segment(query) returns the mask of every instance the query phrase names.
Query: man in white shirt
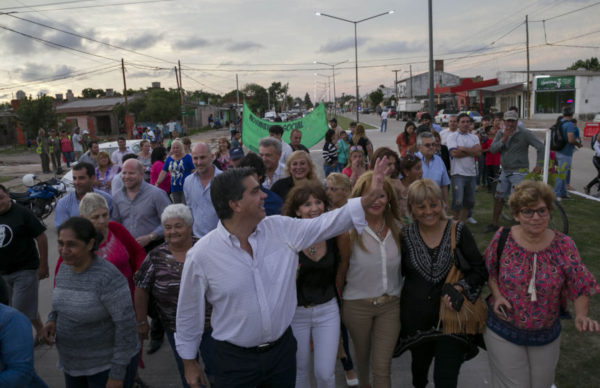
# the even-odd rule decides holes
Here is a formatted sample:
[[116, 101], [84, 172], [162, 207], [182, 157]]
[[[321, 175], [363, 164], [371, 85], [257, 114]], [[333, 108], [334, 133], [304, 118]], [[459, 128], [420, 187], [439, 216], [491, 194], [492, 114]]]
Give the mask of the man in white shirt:
[[469, 210], [473, 208], [475, 203], [475, 197], [477, 170], [475, 160], [481, 153], [481, 146], [479, 140], [475, 135], [470, 133], [471, 119], [467, 113], [461, 113], [458, 117], [458, 131], [448, 135], [447, 144], [451, 158], [452, 209], [454, 217], [464, 223], [468, 217]]
[[448, 128], [444, 129], [440, 132], [441, 144], [443, 145], [447, 145], [447, 140], [449, 135], [452, 133], [456, 132], [458, 128], [458, 120], [456, 115], [451, 115], [448, 119]]
[[281, 153], [279, 161], [281, 165], [285, 166], [287, 159], [293, 151], [290, 145], [283, 141], [282, 137], [284, 130], [280, 125], [274, 125], [269, 128], [269, 136], [276, 139], [280, 141], [281, 145]]
[[274, 138], [268, 137], [260, 140], [259, 145], [259, 154], [265, 166], [265, 180], [262, 185], [266, 189], [270, 189], [276, 181], [283, 177], [284, 166], [280, 162], [282, 150], [280, 141]]
[[198, 241], [188, 253], [182, 275], [176, 321], [176, 348], [184, 363], [186, 380], [190, 387], [199, 387], [200, 382], [206, 384], [204, 374], [196, 359], [203, 332], [205, 303], [210, 303], [213, 307], [211, 322], [213, 328], [214, 348], [214, 387], [294, 387], [296, 371], [296, 342], [290, 328], [297, 304], [296, 283], [298, 252], [319, 241], [333, 237], [353, 227], [360, 232], [366, 225], [364, 209], [372, 205], [377, 198], [384, 194], [383, 185], [387, 168], [387, 157], [376, 162], [371, 188], [363, 197], [350, 199], [345, 206], [312, 219], [302, 219], [277, 216], [266, 217], [264, 207], [265, 194], [260, 188], [253, 169], [245, 168], [229, 169], [213, 179], [211, 190], [212, 202], [220, 220], [216, 228]]
[[124, 166], [123, 165], [123, 159], [122, 161], [123, 156], [130, 153], [134, 153], [130, 148], [126, 146], [126, 142], [125, 138], [121, 136], [117, 139], [118, 149], [113, 152], [111, 156], [111, 161], [112, 161], [114, 165], [118, 165], [120, 167]]
[[80, 129], [79, 127], [75, 127], [74, 132], [71, 137], [71, 140], [73, 144], [73, 149], [75, 156], [75, 160], [79, 160], [82, 154], [83, 150], [83, 144], [82, 137], [80, 133]]

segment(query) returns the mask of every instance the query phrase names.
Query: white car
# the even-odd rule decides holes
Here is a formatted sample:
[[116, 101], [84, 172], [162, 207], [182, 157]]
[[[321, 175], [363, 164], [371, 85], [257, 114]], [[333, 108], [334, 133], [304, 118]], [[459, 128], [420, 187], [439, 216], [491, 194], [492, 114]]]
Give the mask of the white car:
[[434, 118], [435, 123], [436, 123], [442, 126], [447, 126], [449, 121], [449, 117], [454, 116], [458, 114], [456, 110], [450, 109], [443, 109], [438, 112], [438, 113]]
[[[118, 142], [116, 141], [109, 142], [99, 143], [99, 150], [104, 151], [108, 153], [108, 155], [112, 155], [113, 152], [118, 149]], [[72, 170], [70, 170], [61, 178], [61, 182], [65, 185], [67, 193], [74, 191], [72, 172]], [[126, 146], [134, 152], [132, 153], [138, 154], [140, 151], [140, 139], [133, 140], [126, 140]], [[73, 165], [77, 163], [78, 162], [74, 162]]]

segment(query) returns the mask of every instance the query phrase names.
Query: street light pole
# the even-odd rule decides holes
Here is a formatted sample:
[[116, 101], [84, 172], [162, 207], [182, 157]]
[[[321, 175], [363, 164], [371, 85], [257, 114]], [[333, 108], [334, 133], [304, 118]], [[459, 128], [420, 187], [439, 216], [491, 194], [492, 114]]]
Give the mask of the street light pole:
[[333, 64], [325, 63], [326, 62], [313, 61], [313, 63], [318, 64], [320, 64], [332, 67], [333, 88], [334, 94], [334, 115], [337, 115], [337, 103], [336, 92], [335, 71], [335, 67], [341, 64], [348, 62], [347, 60]]
[[[314, 73], [315, 77], [316, 76], [326, 77], [327, 79], [328, 80], [326, 86], [327, 84], [328, 100], [329, 104], [331, 104], [331, 76], [323, 74], [318, 73]], [[335, 83], [334, 84], [335, 86]]]
[[342, 21], [355, 24], [354, 25], [355, 54], [355, 72], [356, 94], [356, 122], [359, 123], [359, 95], [358, 72], [358, 68], [357, 45], [357, 25], [362, 22], [376, 18], [382, 16], [394, 13], [394, 10], [389, 11], [378, 14], [365, 18], [358, 20], [351, 20], [319, 12], [316, 13], [317, 16], [323, 16]]

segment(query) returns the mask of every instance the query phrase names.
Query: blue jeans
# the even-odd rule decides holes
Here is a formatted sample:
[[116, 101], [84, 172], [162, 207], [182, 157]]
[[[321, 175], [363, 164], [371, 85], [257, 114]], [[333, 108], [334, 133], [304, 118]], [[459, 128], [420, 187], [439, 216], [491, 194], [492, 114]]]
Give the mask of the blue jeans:
[[334, 172], [339, 172], [338, 169], [338, 165], [337, 163], [333, 165], [325, 164], [324, 165], [323, 164], [325, 177]]
[[474, 207], [475, 201], [475, 193], [477, 176], [452, 175], [451, 181], [452, 187], [452, 210], [457, 211], [462, 208], [471, 209]]
[[[66, 388], [105, 388], [109, 377], [110, 370], [105, 370], [107, 371], [100, 372], [93, 375], [85, 376], [72, 376], [64, 372], [65, 380], [65, 384]], [[123, 381], [123, 388], [130, 388], [133, 386], [137, 370], [138, 365], [139, 353], [137, 353], [131, 360], [127, 367], [125, 377]]]
[[380, 132], [387, 132], [387, 119], [382, 119], [380, 128]]
[[572, 156], [568, 156], [563, 154], [559, 152], [556, 152], [556, 160], [557, 166], [561, 168], [560, 174], [564, 174], [565, 178], [564, 180], [559, 177], [557, 177], [554, 190], [556, 197], [567, 197], [566, 183], [566, 179], [567, 173], [571, 168]]

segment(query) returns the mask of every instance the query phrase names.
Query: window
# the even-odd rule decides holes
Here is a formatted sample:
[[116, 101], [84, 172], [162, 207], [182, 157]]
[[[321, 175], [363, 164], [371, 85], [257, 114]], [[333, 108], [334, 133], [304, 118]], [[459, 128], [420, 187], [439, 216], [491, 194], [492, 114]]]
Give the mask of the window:
[[536, 91], [536, 98], [535, 113], [555, 113], [559, 114], [562, 112], [562, 108], [568, 105], [567, 101], [571, 99], [574, 104], [575, 94], [575, 90], [560, 90], [558, 91]]

